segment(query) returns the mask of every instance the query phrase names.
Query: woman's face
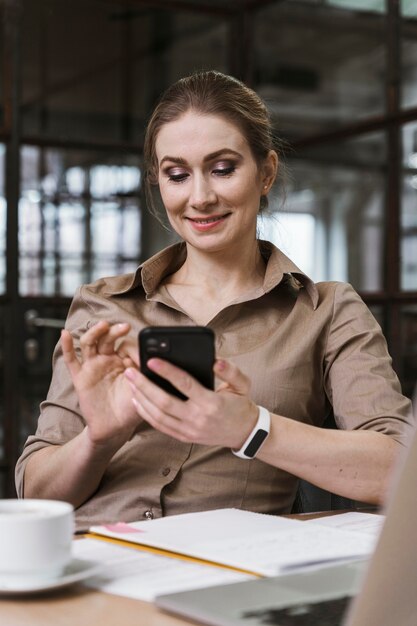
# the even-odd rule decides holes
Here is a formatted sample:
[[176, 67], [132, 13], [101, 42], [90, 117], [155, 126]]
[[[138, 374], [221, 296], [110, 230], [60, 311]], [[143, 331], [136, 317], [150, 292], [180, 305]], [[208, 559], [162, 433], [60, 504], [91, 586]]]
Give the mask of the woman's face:
[[258, 167], [245, 138], [235, 125], [218, 116], [203, 115], [190, 110], [178, 119], [163, 126], [156, 139], [156, 153], [158, 161], [158, 178], [161, 196], [170, 222], [175, 231], [189, 244], [204, 250], [219, 251], [232, 244], [245, 245], [256, 238], [256, 222], [261, 194], [266, 192], [265, 186], [268, 182], [266, 169]]

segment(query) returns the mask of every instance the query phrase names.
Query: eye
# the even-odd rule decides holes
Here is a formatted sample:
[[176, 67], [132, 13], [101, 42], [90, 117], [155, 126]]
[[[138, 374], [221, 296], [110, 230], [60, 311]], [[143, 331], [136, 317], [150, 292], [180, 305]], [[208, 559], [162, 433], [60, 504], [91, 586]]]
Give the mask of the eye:
[[222, 176], [226, 177], [232, 175], [236, 168], [236, 165], [232, 163], [228, 162], [222, 162], [216, 164], [213, 169], [213, 173], [217, 175], [218, 176]]
[[169, 180], [175, 182], [181, 182], [185, 180], [188, 176], [188, 174], [184, 173], [180, 174], [170, 174], [168, 177]]
[[164, 173], [167, 177], [169, 181], [176, 183], [179, 183], [185, 181], [188, 176], [188, 172], [182, 168], [181, 168], [175, 167], [177, 168], [168, 168]]

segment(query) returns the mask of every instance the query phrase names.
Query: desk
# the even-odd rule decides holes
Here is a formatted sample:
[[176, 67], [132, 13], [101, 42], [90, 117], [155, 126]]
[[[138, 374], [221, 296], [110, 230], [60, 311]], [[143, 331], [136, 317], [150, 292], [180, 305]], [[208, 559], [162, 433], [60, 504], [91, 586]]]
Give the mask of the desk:
[[[0, 598], [0, 626], [154, 626], [190, 626], [193, 622], [172, 616], [164, 613], [158, 609], [151, 603], [103, 593], [78, 584], [64, 590], [49, 593], [44, 595], [21, 597], [14, 599]], [[290, 516], [299, 519], [310, 519], [314, 517], [320, 517], [329, 513]]]
[[0, 625], [5, 626], [186, 626], [190, 626], [191, 622], [162, 613], [152, 604], [119, 596], [115, 596], [86, 588], [81, 585], [76, 585], [64, 591], [13, 600], [0, 599]]

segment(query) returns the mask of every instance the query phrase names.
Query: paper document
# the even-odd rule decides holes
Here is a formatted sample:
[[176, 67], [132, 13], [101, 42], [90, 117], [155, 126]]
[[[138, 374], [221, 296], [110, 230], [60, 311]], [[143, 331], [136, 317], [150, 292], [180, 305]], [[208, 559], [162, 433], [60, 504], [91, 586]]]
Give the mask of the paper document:
[[97, 534], [141, 545], [157, 547], [175, 553], [187, 555], [204, 560], [222, 564], [265, 576], [273, 576], [295, 568], [340, 560], [355, 559], [367, 557], [375, 547], [376, 537], [372, 534], [346, 530], [274, 516], [233, 509], [219, 509], [219, 510], [191, 513], [142, 522], [108, 526], [91, 527], [90, 531]]
[[214, 567], [207, 565], [193, 563], [147, 553], [127, 547], [122, 547], [94, 539], [78, 539], [73, 542], [73, 557], [100, 562], [103, 566], [100, 574], [86, 581], [85, 585], [105, 592], [148, 601], [153, 601], [157, 595], [243, 581], [254, 577], [223, 568]]
[[350, 512], [326, 516], [321, 518], [306, 521], [305, 523], [312, 524], [310, 523], [334, 527], [346, 530], [367, 533], [377, 536], [379, 535], [385, 520], [385, 515], [353, 511]]

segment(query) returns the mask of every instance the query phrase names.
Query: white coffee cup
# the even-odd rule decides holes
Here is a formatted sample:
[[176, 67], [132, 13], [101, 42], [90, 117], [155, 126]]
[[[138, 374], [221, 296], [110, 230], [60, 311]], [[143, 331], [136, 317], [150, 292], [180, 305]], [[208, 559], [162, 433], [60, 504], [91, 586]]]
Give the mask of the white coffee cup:
[[52, 500], [30, 499], [8, 499], [0, 501], [0, 577], [6, 577], [9, 582], [18, 581], [20, 585], [37, 581], [56, 578], [62, 574], [65, 567], [71, 560], [71, 548], [74, 529], [74, 519], [73, 506], [65, 502]]

